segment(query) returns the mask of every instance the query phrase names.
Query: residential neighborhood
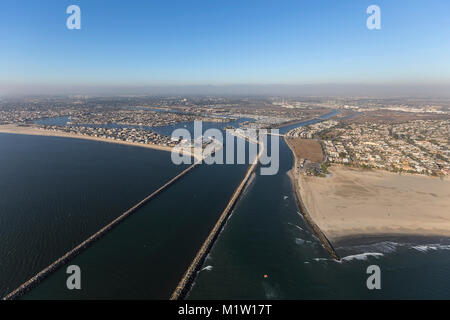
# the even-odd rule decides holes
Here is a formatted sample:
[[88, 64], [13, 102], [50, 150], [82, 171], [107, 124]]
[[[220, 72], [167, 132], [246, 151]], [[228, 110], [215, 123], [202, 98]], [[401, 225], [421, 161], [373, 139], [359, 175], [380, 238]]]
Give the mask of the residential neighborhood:
[[438, 176], [446, 176], [450, 174], [450, 120], [419, 120], [400, 123], [375, 123], [371, 122], [359, 123], [341, 123], [331, 120], [289, 131], [288, 136], [306, 138], [321, 138], [327, 157], [327, 162], [366, 168], [374, 168], [397, 172], [404, 172]]

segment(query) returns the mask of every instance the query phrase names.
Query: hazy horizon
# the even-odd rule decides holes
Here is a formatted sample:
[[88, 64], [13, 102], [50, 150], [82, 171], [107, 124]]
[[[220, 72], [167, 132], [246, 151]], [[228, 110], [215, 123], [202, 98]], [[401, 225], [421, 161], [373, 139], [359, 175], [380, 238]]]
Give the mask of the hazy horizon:
[[101, 96], [128, 95], [146, 95], [150, 96], [161, 95], [247, 95], [270, 96], [353, 96], [362, 97], [366, 96], [373, 97], [425, 97], [450, 98], [450, 84], [431, 85], [427, 84], [340, 84], [331, 83], [327, 84], [306, 84], [302, 85], [288, 84], [241, 84], [219, 85], [172, 85], [126, 86], [64, 85], [0, 85], [0, 96], [64, 95], [97, 95]]
[[[426, 0], [403, 2], [380, 0], [376, 1], [381, 13], [381, 30], [370, 30], [367, 26], [367, 8], [375, 3], [367, 0], [331, 1], [240, 1], [214, 2], [201, 0], [190, 2], [173, 0], [165, 2], [134, 1], [124, 2], [74, 0], [49, 0], [45, 1], [5, 0], [0, 3], [0, 36], [2, 40], [0, 55], [0, 95], [33, 94], [238, 94], [293, 95], [390, 95], [448, 96], [450, 86], [449, 39], [450, 22], [448, 15], [450, 4], [447, 0], [435, 0], [432, 7]], [[81, 11], [81, 30], [69, 30], [66, 24], [69, 15], [65, 12], [69, 6], [77, 4]]]

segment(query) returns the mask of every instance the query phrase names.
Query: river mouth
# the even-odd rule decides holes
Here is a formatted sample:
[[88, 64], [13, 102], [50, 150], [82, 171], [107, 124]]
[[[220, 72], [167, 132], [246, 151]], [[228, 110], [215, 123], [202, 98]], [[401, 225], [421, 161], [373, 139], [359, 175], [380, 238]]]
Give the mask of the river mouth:
[[[296, 203], [292, 184], [287, 172], [292, 169], [293, 158], [291, 152], [283, 140], [280, 146], [280, 171], [277, 176], [270, 177], [257, 175], [254, 181], [233, 212], [226, 229], [222, 232], [211, 251], [186, 299], [329, 299], [450, 299], [450, 250], [449, 239], [444, 237], [424, 237], [391, 235], [344, 238], [332, 243], [342, 260], [332, 259], [307, 224]], [[366, 288], [367, 269], [371, 264], [380, 266], [382, 274], [382, 290], [372, 291]]]
[[[325, 299], [420, 298], [438, 298], [449, 297], [450, 251], [442, 239], [419, 238], [403, 239], [374, 238], [369, 242], [356, 242], [352, 239], [343, 239], [336, 242], [336, 249], [343, 259], [338, 263], [330, 257], [309, 227], [297, 206], [291, 181], [287, 173], [292, 167], [293, 158], [287, 145], [280, 139], [280, 171], [275, 176], [262, 176], [257, 172], [246, 188], [200, 270], [186, 299]], [[25, 294], [24, 299], [168, 299], [174, 288], [190, 263], [246, 171], [247, 166], [215, 166], [202, 165], [194, 174], [147, 205], [100, 241], [70, 262], [79, 265], [83, 271], [84, 286], [82, 292], [69, 292], [65, 286], [66, 277], [65, 268], [60, 269], [35, 289]], [[371, 264], [377, 264], [386, 272], [384, 280], [389, 284], [379, 293], [368, 292], [364, 285], [366, 278], [366, 267]], [[433, 275], [419, 282], [421, 290], [416, 290], [418, 283], [409, 283], [406, 279], [417, 278], [425, 269], [433, 271]], [[135, 148], [126, 147], [130, 154]]]

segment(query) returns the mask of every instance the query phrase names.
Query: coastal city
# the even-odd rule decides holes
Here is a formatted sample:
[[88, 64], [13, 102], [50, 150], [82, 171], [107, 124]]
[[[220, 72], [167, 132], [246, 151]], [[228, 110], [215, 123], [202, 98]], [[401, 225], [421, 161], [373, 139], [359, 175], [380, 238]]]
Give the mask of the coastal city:
[[325, 149], [327, 163], [341, 164], [364, 168], [382, 169], [397, 172], [413, 173], [437, 176], [448, 176], [450, 172], [450, 120], [419, 120], [402, 123], [387, 123], [359, 122], [349, 123], [331, 120], [292, 130], [288, 133], [288, 137], [311, 138], [317, 138], [321, 140]]
[[[272, 138], [283, 140], [292, 153], [281, 151], [269, 156], [292, 160], [292, 169], [286, 173], [291, 179], [295, 200], [291, 212], [300, 212], [312, 234], [309, 242], [318, 241], [332, 259], [341, 261], [340, 252], [332, 246], [342, 234], [349, 235], [364, 233], [376, 223], [381, 228], [394, 228], [403, 232], [407, 221], [413, 221], [420, 209], [419, 203], [433, 203], [436, 207], [433, 215], [426, 229], [437, 234], [446, 234], [447, 230], [435, 231], [442, 224], [433, 217], [442, 215], [448, 206], [445, 194], [446, 190], [439, 183], [447, 184], [450, 173], [450, 101], [437, 101], [424, 103], [420, 100], [400, 99], [396, 100], [317, 97], [282, 98], [276, 97], [127, 97], [10, 97], [0, 101], [0, 137], [11, 138], [15, 135], [59, 137], [51, 143], [60, 143], [64, 140], [80, 139], [146, 148], [156, 152], [177, 151], [181, 154], [206, 159], [225, 146], [213, 137], [201, 136], [203, 154], [195, 154], [196, 137], [184, 139], [171, 136], [175, 129], [190, 128], [195, 120], [208, 123], [208, 127], [218, 127], [238, 137], [244, 137], [249, 142], [254, 142], [245, 130], [255, 133], [262, 129], [280, 129]], [[203, 279], [199, 271], [209, 268], [204, 262], [212, 244], [233, 212], [233, 207], [239, 200], [247, 185], [253, 183], [258, 161], [251, 164], [225, 207], [205, 241], [195, 244], [201, 248], [189, 266], [180, 267], [185, 272], [169, 299], [185, 298], [187, 290], [195, 290], [193, 279]], [[126, 211], [86, 240], [91, 243], [104, 236], [113, 227], [164, 190], [170, 191], [176, 180], [190, 181], [183, 177], [196, 168], [200, 162], [195, 162], [130, 209]], [[7, 295], [6, 299], [14, 299], [21, 296], [50, 274], [63, 262], [57, 259], [36, 277], [28, 280]], [[389, 208], [389, 214], [397, 214], [399, 218], [393, 222], [378, 218], [381, 208]], [[411, 198], [412, 191], [424, 196], [405, 207], [402, 197]], [[86, 242], [65, 254], [73, 257], [86, 248]], [[365, 192], [378, 195], [373, 198], [354, 201]], [[216, 179], [206, 179], [211, 185], [204, 198], [215, 188]], [[187, 185], [186, 195], [191, 202], [192, 187]], [[201, 202], [195, 212], [207, 213]], [[281, 198], [287, 200], [290, 191], [284, 190]], [[407, 178], [415, 178], [417, 182], [407, 182]], [[286, 176], [275, 173], [278, 180]], [[361, 203], [366, 203], [364, 208], [356, 208]], [[410, 232], [418, 229], [415, 223]], [[169, 159], [164, 165], [173, 165]], [[381, 189], [378, 183], [387, 183]], [[273, 188], [279, 189], [280, 181]], [[350, 228], [347, 221], [354, 221]], [[391, 196], [398, 193], [398, 199]], [[272, 194], [282, 191], [272, 190]]]
[[49, 131], [66, 133], [76, 135], [107, 139], [142, 144], [149, 144], [172, 147], [178, 144], [179, 141], [173, 140], [170, 136], [159, 134], [148, 129], [130, 128], [108, 128], [96, 127], [74, 126], [69, 125], [67, 126], [53, 126], [43, 125], [38, 128]]
[[[34, 318], [42, 301], [113, 301], [115, 308], [122, 301], [139, 301], [144, 314], [179, 319], [284, 319], [305, 316], [306, 304], [318, 299], [322, 305], [309, 310], [335, 314], [344, 309], [343, 300], [450, 300], [450, 86], [450, 0], [376, 1], [347, 0], [299, 1], [180, 1], [0, 0], [1, 49], [0, 54], [0, 299], [3, 305], [29, 310]], [[9, 300], [38, 301], [29, 309]], [[42, 315], [50, 316], [52, 309], [44, 302]], [[326, 303], [340, 301], [322, 309]]]
[[[309, 98], [293, 99], [261, 98], [192, 97], [133, 97], [115, 100], [106, 98], [86, 97], [60, 98], [44, 98], [35, 97], [0, 101], [0, 124], [5, 125], [11, 124], [43, 130], [112, 140], [171, 147], [178, 143], [169, 136], [155, 132], [154, 128], [195, 121], [215, 122], [226, 123], [243, 119], [239, 124], [240, 129], [252, 129], [275, 128], [279, 126], [313, 119], [337, 109], [336, 115], [328, 120], [295, 128], [285, 135], [291, 138], [318, 139], [323, 150], [326, 155], [325, 164], [340, 164], [364, 168], [370, 168], [438, 176], [448, 176], [450, 171], [450, 148], [449, 139], [450, 133], [449, 106], [446, 102], [439, 104], [422, 104], [418, 101], [390, 100], [369, 100], [363, 99], [343, 100], [338, 98], [314, 99]], [[44, 119], [60, 119], [65, 119], [60, 123], [46, 123]], [[318, 174], [325, 173], [317, 166], [313, 166]], [[139, 106], [130, 106], [129, 103], [139, 103]], [[437, 120], [440, 116], [448, 120]], [[230, 125], [226, 129], [237, 129]]]
[[[62, 133], [143, 144], [173, 147], [178, 142], [172, 140], [170, 136], [156, 132], [155, 128], [197, 121], [226, 124], [241, 119], [239, 127], [243, 129], [251, 129], [274, 128], [284, 124], [294, 123], [313, 118], [331, 112], [332, 108], [319, 107], [312, 105], [298, 109], [280, 107], [270, 99], [265, 98], [187, 97], [149, 97], [133, 97], [120, 99], [92, 97], [48, 97], [12, 98], [8, 100], [0, 101], [0, 126], [12, 125], [48, 131], [54, 133]], [[235, 126], [229, 125], [226, 129], [236, 129]], [[138, 104], [130, 107], [131, 103]]]

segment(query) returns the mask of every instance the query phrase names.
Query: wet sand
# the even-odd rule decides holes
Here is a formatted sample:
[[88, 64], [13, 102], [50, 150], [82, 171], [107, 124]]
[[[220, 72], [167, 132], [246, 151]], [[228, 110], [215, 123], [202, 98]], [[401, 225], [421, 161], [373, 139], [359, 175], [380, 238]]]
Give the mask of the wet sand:
[[355, 169], [342, 166], [333, 166], [328, 170], [333, 174], [326, 178], [303, 176], [298, 177], [299, 181], [301, 198], [313, 220], [332, 242], [350, 237], [379, 236], [386, 238], [394, 236], [425, 236], [430, 237], [439, 236], [450, 237], [450, 180], [418, 175], [401, 175], [379, 170], [369, 170]]

